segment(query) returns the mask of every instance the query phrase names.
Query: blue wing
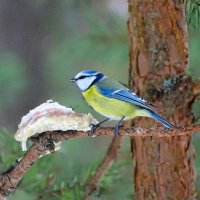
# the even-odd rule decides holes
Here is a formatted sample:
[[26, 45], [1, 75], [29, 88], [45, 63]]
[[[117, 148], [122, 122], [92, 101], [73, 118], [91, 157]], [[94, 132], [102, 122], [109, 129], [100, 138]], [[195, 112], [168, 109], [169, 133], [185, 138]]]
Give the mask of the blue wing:
[[115, 81], [111, 79], [105, 79], [97, 84], [97, 88], [99, 89], [102, 94], [110, 98], [113, 98], [130, 103], [138, 106], [144, 109], [147, 109], [152, 110], [152, 108], [150, 104], [146, 101], [138, 96], [133, 92], [128, 89], [118, 82]]
[[117, 90], [113, 92], [113, 98], [114, 98], [134, 104], [142, 108], [150, 109], [150, 110], [152, 109], [149, 103], [143, 99], [136, 95], [136, 94], [129, 90]]

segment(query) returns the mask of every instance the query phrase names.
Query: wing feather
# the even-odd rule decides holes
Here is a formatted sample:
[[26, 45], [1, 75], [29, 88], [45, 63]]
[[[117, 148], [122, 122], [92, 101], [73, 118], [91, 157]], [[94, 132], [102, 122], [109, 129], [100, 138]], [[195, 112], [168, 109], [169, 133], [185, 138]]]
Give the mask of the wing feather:
[[115, 90], [117, 91], [113, 92], [113, 97], [120, 100], [125, 101], [129, 103], [135, 104], [136, 105], [140, 107], [152, 110], [152, 108], [150, 104], [146, 101], [138, 96], [136, 94], [129, 90]]
[[97, 88], [99, 89], [102, 94], [110, 98], [114, 98], [123, 101], [133, 104], [134, 104], [142, 108], [150, 110], [153, 110], [153, 105], [149, 103], [143, 99], [138, 96], [133, 92], [119, 83], [111, 79], [106, 79], [102, 81], [101, 81], [97, 84]]

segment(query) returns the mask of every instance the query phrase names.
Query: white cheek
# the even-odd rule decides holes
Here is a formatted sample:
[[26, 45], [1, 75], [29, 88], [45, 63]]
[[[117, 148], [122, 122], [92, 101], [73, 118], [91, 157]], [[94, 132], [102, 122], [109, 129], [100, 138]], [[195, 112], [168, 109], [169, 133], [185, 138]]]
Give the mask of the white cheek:
[[76, 81], [77, 84], [79, 88], [83, 91], [87, 90], [90, 86], [92, 83], [96, 78], [95, 76], [90, 76], [92, 77], [89, 77], [82, 79]]

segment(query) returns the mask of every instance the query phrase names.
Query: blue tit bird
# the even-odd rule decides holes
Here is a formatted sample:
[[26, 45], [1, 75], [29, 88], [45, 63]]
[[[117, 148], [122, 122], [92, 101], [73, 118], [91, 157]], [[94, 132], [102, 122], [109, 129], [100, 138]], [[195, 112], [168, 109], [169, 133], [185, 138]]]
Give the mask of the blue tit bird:
[[105, 122], [109, 120], [114, 120], [118, 121], [114, 128], [114, 134], [119, 136], [119, 128], [123, 120], [127, 120], [132, 119], [139, 116], [149, 117], [159, 122], [168, 128], [174, 128], [176, 127], [155, 112], [150, 104], [146, 101], [124, 86], [118, 82], [97, 71], [91, 70], [85, 70], [78, 73], [75, 77], [70, 80], [75, 82], [80, 89], [85, 100], [95, 111], [106, 117], [106, 119], [96, 125], [92, 125], [91, 131], [89, 135], [92, 135], [95, 128], [96, 128]]

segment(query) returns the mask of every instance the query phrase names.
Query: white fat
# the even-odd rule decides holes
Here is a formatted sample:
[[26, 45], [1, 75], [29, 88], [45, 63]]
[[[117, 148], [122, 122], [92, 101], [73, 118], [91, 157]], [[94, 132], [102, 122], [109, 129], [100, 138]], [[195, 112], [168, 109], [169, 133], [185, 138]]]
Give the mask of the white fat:
[[28, 121], [33, 120], [33, 116], [37, 115], [39, 113], [43, 113], [43, 115], [45, 115], [47, 111], [51, 109], [52, 111], [52, 109], [63, 110], [61, 111], [67, 114], [68, 113], [74, 113], [74, 111], [70, 108], [66, 108], [66, 107], [61, 105], [57, 102], [53, 102], [53, 100], [46, 100], [48, 101], [40, 105], [32, 110], [30, 110], [28, 114], [22, 117], [21, 123], [19, 124], [18, 128], [20, 129], [23, 125], [27, 123]]
[[27, 149], [26, 144], [27, 138], [25, 136], [21, 141], [22, 151], [26, 151]]
[[83, 79], [78, 79], [76, 82], [79, 88], [83, 91], [84, 91], [89, 88], [92, 83], [96, 78], [96, 76], [88, 76], [90, 77], [86, 77]]
[[29, 137], [36, 136], [41, 133], [48, 131], [53, 131], [60, 130], [64, 131], [71, 130], [77, 130], [86, 131], [90, 130], [90, 124], [97, 124], [98, 122], [97, 120], [93, 118], [91, 114], [88, 114], [76, 113], [70, 108], [63, 106], [56, 102], [49, 101], [45, 103], [44, 103], [32, 110], [25, 116], [22, 119], [21, 123], [19, 124], [17, 132], [15, 134], [15, 138], [16, 140], [21, 142], [23, 152], [24, 151], [26, 150], [26, 142]]

